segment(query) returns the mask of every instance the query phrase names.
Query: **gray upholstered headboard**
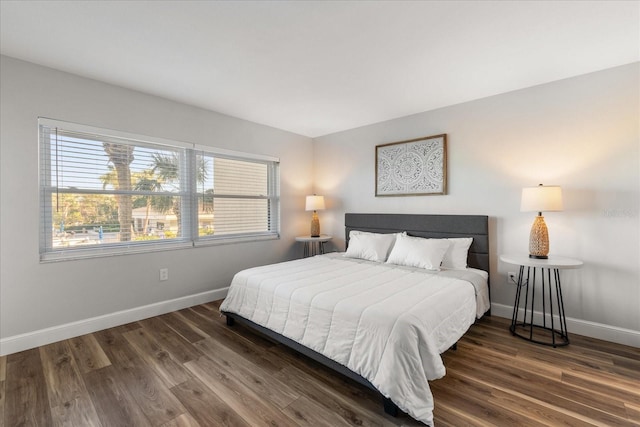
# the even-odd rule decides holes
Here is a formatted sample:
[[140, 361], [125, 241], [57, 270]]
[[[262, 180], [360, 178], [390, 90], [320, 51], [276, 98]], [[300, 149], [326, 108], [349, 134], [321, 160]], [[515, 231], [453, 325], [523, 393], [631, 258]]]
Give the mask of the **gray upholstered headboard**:
[[430, 215], [408, 214], [365, 214], [345, 213], [345, 222], [346, 241], [348, 246], [349, 234], [350, 230], [356, 230], [380, 233], [389, 233], [406, 231], [408, 235], [432, 238], [474, 237], [468, 255], [468, 266], [489, 272], [489, 249], [488, 216], [478, 215]]

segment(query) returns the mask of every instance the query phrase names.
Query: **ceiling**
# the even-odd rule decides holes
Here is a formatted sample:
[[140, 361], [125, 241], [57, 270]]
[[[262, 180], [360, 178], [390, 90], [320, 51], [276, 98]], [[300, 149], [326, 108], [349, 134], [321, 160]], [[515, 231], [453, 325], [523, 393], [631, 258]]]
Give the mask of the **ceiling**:
[[323, 135], [634, 62], [640, 61], [640, 2], [520, 1], [374, 1], [280, 1], [0, 1], [0, 48], [2, 54], [311, 137]]

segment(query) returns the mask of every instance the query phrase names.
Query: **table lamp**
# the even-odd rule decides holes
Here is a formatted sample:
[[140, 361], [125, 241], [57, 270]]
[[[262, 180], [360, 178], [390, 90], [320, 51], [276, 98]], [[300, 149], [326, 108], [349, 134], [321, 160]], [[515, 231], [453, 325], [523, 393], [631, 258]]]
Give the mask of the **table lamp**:
[[319, 219], [317, 214], [317, 210], [325, 210], [324, 196], [311, 195], [306, 197], [306, 211], [313, 211], [311, 223], [310, 234], [311, 237], [320, 237], [320, 228]]
[[548, 211], [563, 211], [561, 187], [557, 186], [545, 186], [541, 183], [539, 186], [523, 188], [521, 202], [521, 211], [534, 211], [538, 213], [531, 228], [529, 246], [529, 258], [548, 259], [549, 245], [548, 230], [541, 212]]

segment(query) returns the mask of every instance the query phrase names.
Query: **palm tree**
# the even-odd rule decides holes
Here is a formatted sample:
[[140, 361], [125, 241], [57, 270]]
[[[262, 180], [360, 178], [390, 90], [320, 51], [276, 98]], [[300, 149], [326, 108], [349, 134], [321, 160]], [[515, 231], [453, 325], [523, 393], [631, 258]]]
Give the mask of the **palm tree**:
[[[152, 155], [153, 161], [152, 171], [161, 179], [163, 183], [172, 184], [179, 180], [179, 159], [177, 153], [173, 153], [172, 155], [167, 155], [156, 153]], [[178, 236], [182, 238], [182, 229], [180, 207], [181, 201], [179, 197], [172, 204], [172, 209], [177, 218]]]
[[100, 176], [99, 178], [103, 185], [103, 190], [106, 190], [107, 187], [110, 186], [115, 189], [118, 185], [116, 172], [113, 165], [107, 164], [108, 172]]
[[[157, 178], [153, 170], [145, 170], [137, 180], [133, 188], [138, 191], [162, 191], [162, 181]], [[150, 212], [152, 207], [154, 207], [156, 211], [163, 212], [162, 204], [158, 203], [154, 203], [156, 197], [148, 195], [141, 198], [145, 201], [146, 209], [145, 218], [143, 228], [143, 233], [146, 233], [148, 228]], [[166, 207], [163, 211], [167, 211]]]
[[[133, 153], [135, 147], [130, 145], [107, 142], [103, 142], [103, 148], [115, 170], [117, 181], [117, 189], [123, 191], [131, 191], [132, 189], [130, 166], [134, 159]], [[132, 199], [130, 194], [116, 194], [116, 198], [118, 205], [118, 216], [120, 228], [120, 241], [127, 241], [131, 240], [133, 224], [132, 221]]]
[[[172, 185], [179, 181], [180, 176], [179, 171], [179, 158], [177, 153], [166, 155], [158, 153], [153, 154], [153, 164], [152, 171], [155, 172], [162, 183]], [[207, 175], [206, 162], [204, 157], [199, 157], [199, 161], [196, 180], [202, 184], [206, 181]], [[172, 205], [172, 209], [177, 218], [178, 230], [178, 236], [182, 236], [181, 211], [181, 198], [176, 198]]]
[[[139, 196], [135, 203], [143, 202], [146, 208], [146, 212], [144, 226], [144, 231], [146, 231], [148, 227], [150, 213], [151, 209], [160, 213], [164, 213], [172, 209], [173, 205], [173, 197], [164, 195], [147, 195], [143, 196]], [[164, 190], [162, 178], [156, 175], [152, 169], [148, 169], [134, 175], [135, 182], [134, 189], [140, 191], [160, 192]]]

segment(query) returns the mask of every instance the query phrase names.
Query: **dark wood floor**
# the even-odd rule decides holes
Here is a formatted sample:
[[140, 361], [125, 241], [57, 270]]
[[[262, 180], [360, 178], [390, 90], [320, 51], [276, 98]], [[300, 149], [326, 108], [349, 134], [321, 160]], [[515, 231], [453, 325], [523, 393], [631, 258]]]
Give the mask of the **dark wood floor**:
[[[240, 325], [228, 329], [219, 315], [216, 303], [210, 303], [22, 352], [0, 358], [0, 419], [7, 426], [259, 426], [421, 425], [405, 415], [394, 419], [384, 414], [379, 399], [370, 391], [281, 346], [259, 337]], [[435, 400], [435, 422], [437, 426], [505, 426], [588, 425], [611, 426], [640, 425], [640, 349], [623, 346], [573, 335], [571, 346], [554, 349], [529, 343], [510, 336], [505, 318], [487, 318], [475, 324], [459, 343], [457, 351], [448, 351], [444, 356], [448, 376], [431, 384]]]

